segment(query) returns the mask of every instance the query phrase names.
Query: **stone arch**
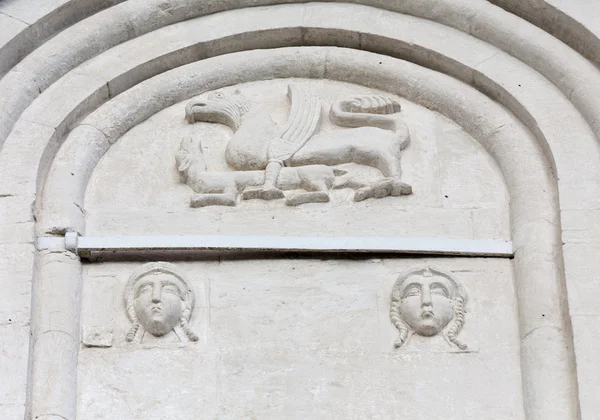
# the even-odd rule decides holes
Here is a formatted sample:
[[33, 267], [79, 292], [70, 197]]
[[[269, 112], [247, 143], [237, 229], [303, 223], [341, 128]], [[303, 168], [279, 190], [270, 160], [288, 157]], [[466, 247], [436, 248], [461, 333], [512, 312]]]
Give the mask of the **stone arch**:
[[[489, 4], [473, 6], [466, 2], [406, 2], [395, 10], [453, 27], [460, 31], [417, 19], [412, 24], [438, 29], [454, 41], [467, 42], [480, 52], [462, 47], [465, 51], [455, 50], [441, 40], [427, 39], [424, 30], [413, 38], [383, 31], [362, 31], [358, 22], [322, 23], [315, 16], [313, 25], [295, 22], [271, 28], [273, 34], [289, 36], [283, 44], [274, 44], [265, 33], [265, 25], [257, 21], [257, 29], [242, 34], [258, 34], [243, 49], [318, 44], [325, 34], [335, 35], [331, 43], [382, 53], [411, 61], [455, 77], [471, 85], [506, 107], [534, 133], [538, 142], [533, 153], [544, 155], [534, 169], [521, 165], [508, 169], [522, 150], [517, 144], [509, 151], [503, 148], [515, 129], [512, 125], [490, 124], [483, 115], [478, 119], [464, 116], [469, 107], [454, 108], [436, 92], [421, 93], [416, 89], [426, 89], [430, 80], [419, 80], [412, 93], [407, 86], [402, 93], [412, 95], [415, 101], [434, 107], [476, 134], [476, 138], [490, 140], [488, 149], [499, 161], [504, 158], [506, 178], [512, 193], [528, 197], [523, 202], [513, 198], [513, 230], [517, 261], [524, 262], [518, 278], [541, 276], [536, 271], [545, 263], [554, 280], [544, 302], [562, 303], [561, 309], [553, 312], [558, 318], [522, 324], [522, 337], [531, 343], [532, 354], [524, 351], [524, 371], [541, 375], [532, 381], [544, 386], [529, 390], [530, 418], [575, 418], [577, 409], [576, 384], [566, 394], [563, 388], [549, 391], [552, 378], [547, 378], [533, 355], [543, 352], [538, 346], [559, 336], [564, 348], [554, 357], [564, 361], [564, 349], [569, 347], [568, 308], [560, 297], [565, 291], [561, 253], [561, 231], [578, 228], [574, 216], [593, 209], [597, 198], [597, 185], [591, 182], [584, 188], [576, 186], [580, 179], [592, 180], [598, 174], [598, 162], [585, 163], [599, 155], [595, 141], [600, 129], [595, 118], [599, 109], [597, 90], [598, 71], [591, 64], [543, 31], [530, 26], [520, 30], [521, 20]], [[12, 111], [3, 115], [1, 141], [8, 136], [0, 157], [1, 164], [12, 176], [1, 182], [1, 187], [34, 200], [43, 188], [48, 193], [40, 209], [38, 232], [56, 234], [71, 230], [83, 231], [81, 215], [77, 210], [94, 160], [131, 125], [142, 120], [178, 98], [155, 96], [165, 102], [149, 109], [129, 108], [128, 100], [147, 87], [146, 83], [135, 84], [165, 70], [195, 61], [201, 42], [189, 43], [190, 48], [162, 52], [119, 71], [108, 81], [91, 73], [65, 72], [90, 57], [87, 69], [93, 68], [94, 55], [129, 38], [148, 32], [148, 37], [162, 36], [151, 31], [180, 20], [219, 10], [215, 3], [207, 3], [205, 10], [194, 9], [193, 2], [183, 2], [168, 14], [155, 2], [128, 2], [104, 11], [66, 30], [56, 38], [44, 44], [0, 81], [2, 108]], [[36, 348], [56, 343], [43, 340], [56, 332], [71, 334], [68, 345], [75, 347], [77, 333], [65, 315], [63, 329], [44, 324], [43, 312], [53, 310], [50, 302], [38, 302], [40, 317], [34, 319], [32, 381], [34, 415], [42, 415], [59, 411], [66, 418], [72, 418], [70, 399], [59, 401], [65, 394], [50, 395], [45, 399], [60, 406], [36, 404], [35, 395], [46, 391], [38, 380], [54, 365], [36, 357]], [[89, 90], [63, 109], [49, 109], [55, 99], [61, 100], [60, 88], [78, 79]], [[83, 25], [93, 23], [101, 27], [115, 15], [121, 18], [120, 36], [95, 33]], [[84, 55], [77, 55], [67, 39], [82, 43], [78, 30], [99, 41], [97, 48], [88, 48]], [[353, 70], [363, 65], [359, 62], [322, 73], [303, 75], [307, 77], [351, 77]], [[80, 176], [75, 196], [57, 181], [67, 174], [73, 164]], [[56, 151], [71, 128], [91, 110], [121, 92], [73, 131], [63, 150], [55, 157]], [[72, 279], [78, 278], [77, 262], [70, 256], [57, 256], [48, 251], [40, 251], [40, 260], [63, 259], [70, 265]], [[230, 33], [214, 39], [211, 49], [223, 45], [223, 52], [229, 52], [241, 34]], [[518, 90], [502, 72], [514, 68], [533, 88]], [[39, 282], [55, 278], [51, 270], [64, 270], [60, 264], [49, 264], [37, 274]], [[48, 57], [69, 57], [68, 65], [39, 66], [39, 58]], [[539, 290], [525, 287], [519, 292], [523, 301], [542, 301]], [[22, 175], [13, 171], [14, 156], [28, 156]], [[399, 22], [411, 18], [375, 9], [364, 13], [382, 13], [385, 18]], [[359, 6], [310, 5], [316, 12], [323, 8], [368, 10]], [[549, 408], [545, 403], [545, 391], [554, 394], [564, 402]], [[111, 107], [127, 115], [123, 121], [101, 119], [111, 115]], [[460, 32], [466, 32], [505, 51], [531, 66], [527, 66], [497, 49]], [[569, 378], [573, 355], [567, 355], [562, 375]], [[529, 183], [509, 178], [523, 176], [524, 169], [533, 171]], [[74, 384], [67, 380], [58, 387], [72, 396]], [[284, 5], [272, 7], [279, 15], [296, 6]], [[70, 144], [84, 137], [88, 148], [80, 149]], [[169, 82], [170, 72], [156, 76], [157, 83]], [[78, 307], [75, 299], [68, 302], [72, 314], [75, 319]], [[570, 264], [577, 273], [577, 261], [567, 258], [567, 277]], [[539, 249], [542, 238], [551, 238], [548, 248]], [[265, 69], [262, 77], [285, 76]], [[566, 135], [578, 142], [576, 148], [565, 142]], [[535, 207], [530, 204], [541, 191], [545, 192]], [[56, 168], [47, 179], [46, 173], [52, 160]], [[130, 30], [134, 14], [141, 26]], [[527, 309], [536, 313], [546, 309], [542, 305]], [[64, 288], [77, 287], [77, 282], [65, 281]], [[253, 10], [234, 11], [240, 15], [252, 15]], [[196, 81], [190, 81], [188, 93], [180, 97], [189, 96]], [[234, 3], [225, 3], [224, 9], [235, 8]], [[546, 261], [548, 254], [556, 257], [552, 263]], [[97, 58], [98, 66], [109, 54]], [[372, 6], [384, 6], [379, 2], [368, 2]], [[560, 178], [556, 186], [553, 173]], [[536, 71], [544, 75], [551, 83], [539, 76]], [[575, 212], [568, 218], [564, 212]]]
[[[167, 105], [198, 94], [200, 87], [209, 90], [241, 82], [236, 62], [246, 62], [245, 78], [250, 74], [257, 78], [268, 78], [272, 76], [270, 68], [277, 67], [277, 59], [287, 62], [287, 75], [299, 77], [314, 71], [319, 62], [327, 60], [328, 78], [341, 78], [346, 81], [369, 83], [372, 87], [383, 88], [399, 94], [433, 108], [457, 121], [477, 138], [497, 160], [505, 174], [511, 195], [513, 233], [515, 240], [518, 278], [533, 281], [532, 271], [543, 270], [543, 275], [537, 278], [541, 281], [547, 281], [549, 273], [554, 273], [557, 289], [546, 289], [556, 297], [538, 295], [540, 306], [534, 304], [530, 292], [541, 287], [523, 284], [522, 314], [533, 310], [532, 316], [522, 318], [523, 339], [541, 327], [538, 338], [530, 337], [527, 341], [547, 340], [553, 335], [557, 341], [557, 350], [564, 348], [563, 340], [554, 335], [566, 331], [559, 316], [554, 326], [545, 319], [542, 325], [533, 315], [562, 293], [560, 272], [555, 268], [542, 269], [537, 238], [531, 238], [532, 229], [548, 239], [557, 235], [556, 226], [551, 223], [528, 220], [528, 214], [545, 215], [548, 220], [557, 220], [556, 197], [549, 191], [557, 191], [550, 177], [551, 167], [542, 159], [531, 172], [525, 173], [517, 168], [529, 166], [511, 151], [518, 147], [522, 150], [527, 145], [518, 141], [528, 137], [524, 132], [515, 131], [511, 121], [499, 107], [454, 79], [433, 72], [426, 77], [431, 87], [417, 81], [418, 90], [410, 85], [417, 77], [419, 66], [387, 59], [386, 65], [378, 64], [382, 59], [364, 52], [360, 60], [344, 50], [296, 49], [255, 53], [249, 52], [207, 60], [176, 69], [141, 84], [111, 101], [84, 120], [80, 128], [74, 131], [57, 157], [55, 166], [48, 178], [46, 199], [42, 205], [42, 209], [53, 209], [49, 221], [40, 214], [40, 229], [47, 232], [84, 231], [84, 217], [81, 211], [87, 178], [103, 153], [118, 137], [106, 138], [103, 128], [109, 125], [120, 127], [120, 132], [127, 131], [136, 121], [132, 116], [143, 119]], [[530, 350], [535, 354], [524, 357], [524, 376], [546, 375], [534, 366], [539, 356], [535, 350]], [[564, 384], [570, 368], [564, 367], [564, 379], [553, 378], [552, 382]], [[535, 149], [520, 156], [544, 155], [532, 144]], [[64, 203], [71, 203], [66, 213], [57, 210]], [[529, 389], [534, 396], [547, 391], [547, 384], [543, 390]], [[372, 74], [374, 82], [369, 82], [358, 75]], [[535, 378], [530, 383], [547, 383], [549, 379]], [[119, 117], [117, 110], [129, 110], [125, 117]], [[169, 100], [160, 102], [154, 99], [170, 96]], [[147, 103], [139, 102], [140, 97], [150, 98]], [[180, 91], [173, 90], [175, 85], [186, 87]], [[197, 79], [196, 74], [203, 74], [202, 83]], [[314, 65], [306, 67], [307, 60], [313, 61]], [[530, 344], [524, 342], [524, 352]], [[564, 355], [556, 355], [557, 359], [564, 359]], [[150, 114], [139, 116], [140, 111]], [[78, 185], [73, 183], [73, 179], [80, 181]], [[362, 71], [352, 74], [359, 67]], [[474, 117], [474, 109], [480, 109]], [[559, 393], [565, 390], [561, 384]], [[227, 72], [228, 67], [236, 70]], [[540, 233], [547, 228], [547, 234]], [[497, 115], [498, 120], [489, 115]]]

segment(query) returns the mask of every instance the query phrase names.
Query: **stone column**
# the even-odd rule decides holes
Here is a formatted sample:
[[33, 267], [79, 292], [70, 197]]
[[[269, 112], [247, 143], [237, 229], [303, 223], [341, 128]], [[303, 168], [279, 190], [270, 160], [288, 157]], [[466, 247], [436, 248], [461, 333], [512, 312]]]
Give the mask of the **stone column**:
[[36, 260], [37, 269], [33, 284], [32, 345], [32, 359], [30, 377], [30, 418], [38, 420], [75, 420], [77, 401], [77, 365], [80, 339], [81, 273], [81, 263], [77, 255], [65, 249], [65, 245], [39, 250]]

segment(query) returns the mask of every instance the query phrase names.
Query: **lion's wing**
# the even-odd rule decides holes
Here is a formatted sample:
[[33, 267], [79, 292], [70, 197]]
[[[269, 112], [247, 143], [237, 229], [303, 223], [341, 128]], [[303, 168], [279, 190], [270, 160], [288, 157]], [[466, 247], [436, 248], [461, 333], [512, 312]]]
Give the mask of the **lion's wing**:
[[288, 88], [288, 96], [291, 102], [290, 114], [286, 123], [280, 128], [270, 144], [269, 149], [269, 158], [285, 161], [289, 159], [313, 136], [320, 126], [322, 112], [320, 99], [305, 92], [300, 90], [297, 86], [291, 85]]

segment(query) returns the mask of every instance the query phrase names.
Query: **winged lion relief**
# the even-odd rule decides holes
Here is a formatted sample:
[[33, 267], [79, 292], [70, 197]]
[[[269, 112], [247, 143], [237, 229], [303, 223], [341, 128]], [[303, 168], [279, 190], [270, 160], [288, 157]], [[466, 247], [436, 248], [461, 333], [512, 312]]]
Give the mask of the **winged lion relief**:
[[[232, 128], [233, 134], [226, 147], [225, 160], [234, 171], [208, 171], [202, 151], [201, 139], [192, 136], [183, 138], [175, 160], [182, 182], [187, 184], [196, 194], [190, 200], [190, 207], [201, 207], [215, 205], [235, 206], [239, 198], [268, 200], [285, 199], [287, 205], [329, 202], [331, 188], [353, 188], [355, 201], [412, 194], [412, 187], [401, 180], [401, 154], [410, 142], [409, 130], [400, 115], [401, 107], [397, 101], [385, 96], [361, 96], [333, 102], [328, 116], [332, 124], [348, 129], [319, 132], [323, 113], [321, 99], [290, 84], [287, 95], [290, 101], [290, 111], [286, 124], [277, 125], [265, 106], [250, 101], [238, 91], [234, 93], [213, 92], [204, 100], [191, 100], [186, 107], [186, 119], [189, 123], [202, 122], [223, 124]], [[368, 182], [345, 177], [348, 172], [335, 166], [348, 163], [370, 166], [381, 173], [380, 178]]]

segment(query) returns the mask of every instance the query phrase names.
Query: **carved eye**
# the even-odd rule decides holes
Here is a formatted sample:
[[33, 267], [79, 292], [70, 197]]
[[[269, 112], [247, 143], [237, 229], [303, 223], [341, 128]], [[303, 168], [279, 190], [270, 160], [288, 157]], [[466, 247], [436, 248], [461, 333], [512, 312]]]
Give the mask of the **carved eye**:
[[414, 286], [409, 288], [404, 291], [403, 298], [405, 298], [415, 296], [419, 296], [420, 294], [420, 290], [418, 287]]
[[165, 293], [175, 294], [178, 295], [179, 293], [179, 292], [176, 286], [167, 284], [169, 285], [163, 285], [162, 292]]
[[433, 295], [437, 295], [441, 296], [448, 297], [448, 292], [445, 287], [444, 287], [441, 285], [432, 285], [431, 288], [431, 294]]
[[152, 285], [148, 284], [146, 284], [139, 289], [138, 295], [152, 293], [153, 288]]

